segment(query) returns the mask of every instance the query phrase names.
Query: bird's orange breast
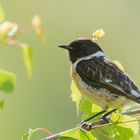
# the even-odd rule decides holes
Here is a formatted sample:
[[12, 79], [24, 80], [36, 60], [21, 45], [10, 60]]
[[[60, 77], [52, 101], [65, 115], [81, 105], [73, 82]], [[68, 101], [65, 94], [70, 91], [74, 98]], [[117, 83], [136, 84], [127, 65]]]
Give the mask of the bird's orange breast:
[[70, 75], [72, 79], [72, 81], [73, 79], [78, 89], [81, 90], [81, 85], [80, 87], [79, 83], [81, 80], [81, 79], [77, 73], [76, 72], [73, 64], [72, 63], [70, 70]]

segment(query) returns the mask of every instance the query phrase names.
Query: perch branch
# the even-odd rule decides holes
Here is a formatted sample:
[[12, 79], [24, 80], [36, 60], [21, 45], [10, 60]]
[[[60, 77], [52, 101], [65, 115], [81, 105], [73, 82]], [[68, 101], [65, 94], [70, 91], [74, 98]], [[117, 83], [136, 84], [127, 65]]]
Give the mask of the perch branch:
[[[79, 127], [85, 130], [89, 131], [103, 127], [110, 126], [114, 124], [129, 123], [137, 121], [140, 121], [140, 118], [138, 118], [136, 119], [131, 120], [120, 122], [114, 122], [104, 123], [104, 120], [102, 119], [100, 119], [96, 121], [92, 122], [88, 124], [86, 124], [86, 123]], [[59, 140], [60, 136], [66, 132], [73, 130], [73, 129], [66, 131], [50, 136], [43, 139], [41, 140]], [[140, 114], [140, 109], [136, 109], [138, 110], [134, 110], [126, 112], [120, 113], [123, 115], [128, 115], [133, 116], [131, 115], [136, 115]], [[110, 119], [111, 117], [112, 116], [108, 116], [107, 119]]]

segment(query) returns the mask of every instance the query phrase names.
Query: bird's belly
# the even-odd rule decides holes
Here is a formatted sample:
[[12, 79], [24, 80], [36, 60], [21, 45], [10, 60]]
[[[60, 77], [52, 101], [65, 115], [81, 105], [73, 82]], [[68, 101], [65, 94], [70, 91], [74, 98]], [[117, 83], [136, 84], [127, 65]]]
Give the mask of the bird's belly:
[[108, 107], [111, 108], [115, 108], [113, 109], [123, 107], [129, 102], [129, 100], [122, 96], [118, 96], [109, 92], [109, 91], [103, 88], [98, 89], [91, 87], [87, 85], [82, 81], [79, 83], [77, 83], [79, 88], [78, 88], [83, 95], [84, 96], [93, 103], [94, 103], [104, 108]]
[[93, 103], [98, 105], [102, 107], [103, 108], [109, 107], [110, 108], [117, 108], [124, 107], [129, 104], [131, 104], [131, 101], [125, 97], [123, 96], [118, 95], [114, 93], [112, 93], [106, 89], [102, 88], [98, 88], [98, 89], [86, 84], [79, 76], [79, 75], [75, 73], [71, 73], [72, 78], [74, 81], [77, 87], [83, 96], [85, 97]]

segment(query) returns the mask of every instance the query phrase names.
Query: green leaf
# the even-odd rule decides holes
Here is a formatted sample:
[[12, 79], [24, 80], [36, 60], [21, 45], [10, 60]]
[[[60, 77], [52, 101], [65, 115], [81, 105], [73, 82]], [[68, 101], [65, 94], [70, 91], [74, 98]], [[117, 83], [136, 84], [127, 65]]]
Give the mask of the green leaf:
[[78, 139], [70, 137], [64, 136], [62, 136], [58, 139], [61, 140], [78, 140]]
[[92, 108], [92, 103], [85, 99], [84, 98], [80, 104], [80, 112], [81, 110], [83, 114], [82, 118], [85, 119], [86, 119], [94, 114], [91, 112]]
[[[82, 113], [82, 118], [85, 119], [86, 119], [101, 111], [102, 109], [102, 108], [96, 105], [91, 103], [89, 100], [85, 99], [83, 99], [80, 104], [80, 110]], [[98, 120], [97, 119], [101, 117], [101, 115], [97, 116], [97, 117], [90, 121], [93, 121], [94, 119]]]
[[77, 88], [73, 80], [72, 80], [71, 84], [71, 88], [72, 92], [71, 94], [72, 100], [76, 103], [77, 111], [77, 115], [79, 112], [79, 106], [82, 96], [80, 92]]
[[2, 5], [0, 5], [0, 22], [4, 21], [5, 17], [4, 12]]
[[73, 129], [63, 133], [62, 135], [61, 133], [60, 139], [61, 140], [63, 140], [61, 138], [65, 138], [63, 137], [68, 138], [65, 140], [96, 140], [96, 139], [90, 132], [86, 131], [83, 130], [79, 128], [74, 128], [76, 129]]
[[113, 112], [115, 113], [112, 113], [111, 121], [114, 122], [119, 122], [117, 121], [122, 122], [124, 119], [124, 115], [123, 115], [118, 112]]
[[92, 133], [98, 140], [115, 140], [113, 139], [114, 137], [114, 131], [113, 126], [106, 126], [108, 127], [104, 127], [97, 129], [96, 128], [93, 132], [92, 130]]
[[[130, 139], [132, 140], [136, 140], [133, 138], [137, 138], [136, 137], [139, 133], [139, 127], [138, 122], [134, 121], [136, 122], [129, 122], [117, 124], [113, 124], [112, 126], [109, 126], [98, 129], [94, 131], [93, 130], [93, 135], [97, 137], [98, 139], [99, 140], [103, 140], [101, 139], [107, 140], [111, 138], [113, 138], [113, 140], [127, 140], [125, 139], [130, 140]], [[135, 118], [129, 116], [118, 114], [120, 113], [113, 113], [113, 115], [111, 119], [114, 122], [119, 122], [117, 121], [121, 122], [135, 120]]]
[[34, 131], [31, 129], [29, 129], [29, 132], [24, 134], [22, 137], [22, 140], [31, 140], [31, 136], [33, 135]]
[[[89, 140], [97, 140], [96, 137], [93, 136], [91, 132], [80, 129], [80, 136], [86, 140], [86, 139]], [[82, 139], [81, 138], [81, 140], [82, 140]]]
[[140, 140], [140, 135], [134, 135], [134, 137], [132, 138], [129, 139], [131, 140]]
[[0, 100], [0, 109], [3, 109], [4, 104], [4, 100]]
[[[87, 119], [87, 118], [92, 116], [97, 113], [101, 111], [103, 109], [101, 107], [95, 104], [92, 104], [89, 100], [85, 99], [83, 99], [80, 104], [80, 110], [83, 114], [82, 118], [83, 116], [83, 119]], [[100, 114], [99, 116], [94, 119], [96, 119], [100, 117]]]
[[33, 52], [31, 47], [27, 44], [23, 44], [21, 45], [23, 53], [24, 63], [26, 67], [27, 72], [30, 79], [32, 76], [32, 66], [33, 56]]
[[114, 140], [128, 140], [133, 137], [134, 133], [133, 132], [130, 128], [126, 128], [118, 125], [116, 125], [114, 126], [116, 131], [115, 130], [115, 135]]
[[96, 113], [100, 112], [101, 110], [102, 112], [102, 107], [99, 106], [95, 104], [92, 104], [92, 107], [91, 112]]
[[[130, 122], [118, 124], [119, 126], [123, 126], [122, 127], [131, 129], [135, 134], [138, 134], [139, 130], [139, 126], [138, 121], [133, 121], [135, 122]], [[137, 120], [135, 119], [137, 118], [129, 116], [125, 115], [123, 115], [123, 119], [122, 122], [125, 121]]]
[[27, 133], [22, 136], [22, 140], [30, 140], [28, 139], [29, 135], [28, 133]]
[[0, 91], [5, 92], [3, 93], [8, 93], [12, 92], [15, 86], [16, 77], [15, 76], [13, 73], [2, 70], [0, 70]]

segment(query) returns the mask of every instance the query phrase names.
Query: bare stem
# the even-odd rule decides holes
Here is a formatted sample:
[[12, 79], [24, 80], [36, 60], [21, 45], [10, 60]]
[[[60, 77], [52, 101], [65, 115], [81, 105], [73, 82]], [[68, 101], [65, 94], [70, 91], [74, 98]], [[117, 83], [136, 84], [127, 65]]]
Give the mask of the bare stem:
[[53, 133], [47, 129], [43, 128], [37, 128], [32, 131], [35, 132], [41, 130], [39, 131], [44, 131], [46, 133], [50, 136], [54, 134]]

